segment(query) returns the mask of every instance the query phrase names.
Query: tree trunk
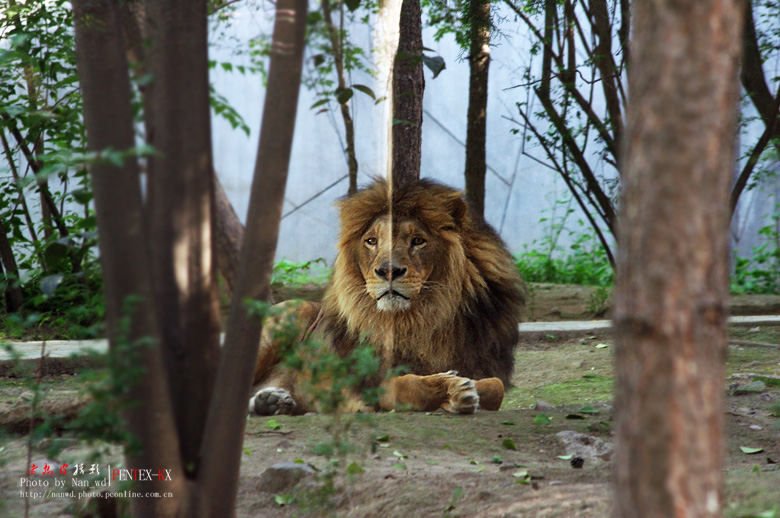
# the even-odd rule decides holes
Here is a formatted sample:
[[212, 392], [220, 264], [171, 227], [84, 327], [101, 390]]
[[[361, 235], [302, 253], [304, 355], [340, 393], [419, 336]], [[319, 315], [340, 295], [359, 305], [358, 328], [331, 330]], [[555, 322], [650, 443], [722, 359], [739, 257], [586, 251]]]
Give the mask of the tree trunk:
[[23, 296], [20, 285], [18, 268], [8, 236], [4, 225], [0, 221], [0, 262], [3, 268], [0, 272], [4, 271], [6, 286], [4, 293], [6, 304], [6, 312], [11, 313], [15, 312], [20, 309], [23, 304]]
[[738, 96], [737, 69], [742, 15], [739, 0], [683, 0], [676, 2], [637, 0], [634, 4], [631, 85], [620, 240], [614, 317], [617, 347], [617, 390], [616, 517], [696, 516], [711, 517], [721, 516], [723, 442], [722, 429], [727, 279], [728, 192], [732, 173]]
[[488, 77], [490, 58], [491, 0], [470, 0], [469, 4], [470, 24], [470, 52], [469, 59], [470, 67], [469, 100], [467, 120], [466, 161], [465, 173], [466, 199], [472, 214], [484, 217], [485, 180], [486, 174], [486, 117], [488, 94]]
[[244, 301], [248, 298], [265, 302], [270, 294], [270, 281], [282, 212], [300, 85], [308, 4], [308, 0], [278, 0], [277, 4], [270, 64], [257, 158], [251, 191], [246, 233], [241, 252], [236, 291], [228, 323], [224, 351], [220, 365], [201, 453], [203, 459], [199, 475], [203, 502], [198, 506], [205, 511], [205, 515], [217, 517], [234, 516], [244, 432], [247, 417], [246, 402], [249, 397], [261, 330], [261, 319], [250, 316]]
[[[337, 74], [338, 88], [337, 92], [346, 89], [346, 79], [342, 46], [340, 32], [344, 27], [337, 28], [333, 22], [331, 14], [330, 0], [322, 0], [321, 7], [323, 17], [328, 29], [332, 52]], [[340, 108], [345, 127], [346, 151], [348, 162], [348, 177], [349, 181], [348, 194], [354, 194], [357, 190], [357, 182], [358, 164], [356, 156], [355, 145], [354, 123], [349, 110], [349, 99], [345, 102], [340, 104]], [[342, 11], [342, 23], [343, 21], [343, 3], [338, 6]]]
[[[233, 209], [215, 172], [214, 176], [215, 198], [215, 210], [214, 219], [216, 262], [217, 269], [225, 282], [224, 290], [228, 298], [232, 297], [240, 247], [244, 231], [244, 227]], [[135, 65], [133, 69], [136, 76], [140, 77], [146, 74], [149, 66], [145, 40], [151, 37], [152, 27], [146, 16], [146, 6], [142, 0], [132, 0], [120, 3], [122, 26], [125, 38], [128, 60]], [[143, 103], [146, 142], [154, 147], [154, 112], [152, 99], [153, 81], [140, 87]]]
[[[137, 159], [128, 155], [121, 166], [102, 161], [91, 164], [90, 171], [98, 226], [100, 257], [104, 282], [109, 341], [113, 353], [126, 355], [131, 347], [139, 356], [138, 361], [124, 358], [142, 370], [139, 381], [129, 386], [125, 401], [133, 403], [123, 411], [129, 432], [141, 441], [142, 448], [127, 457], [127, 468], [165, 467], [173, 472], [171, 481], [155, 480], [141, 483], [139, 489], [143, 491], [173, 492], [174, 498], [141, 498], [132, 500], [136, 516], [175, 517], [184, 489], [184, 479], [179, 458], [179, 448], [154, 313], [147, 242], [144, 232], [142, 202]], [[101, 151], [108, 148], [123, 150], [135, 147], [134, 127], [128, 69], [119, 24], [117, 4], [108, 0], [73, 0], [77, 62], [84, 102], [84, 117], [90, 151]], [[156, 342], [151, 348], [144, 345], [150, 338]]]
[[393, 109], [392, 132], [392, 166], [391, 173], [393, 185], [402, 185], [420, 178], [424, 81], [422, 57], [422, 32], [420, 0], [403, 0], [400, 15], [399, 42], [392, 72], [392, 97]]
[[231, 300], [235, 291], [236, 274], [238, 269], [240, 251], [244, 236], [245, 228], [238, 218], [221, 184], [215, 175], [215, 203], [216, 207], [215, 218], [215, 245], [218, 268], [224, 282], [223, 290]]
[[[155, 155], [149, 160], [149, 217], [152, 266], [157, 311], [184, 465], [195, 470], [219, 356], [219, 311], [212, 234], [214, 205], [208, 70], [207, 1], [156, 0], [147, 5], [153, 43], [149, 58], [154, 80], [152, 105]], [[195, 472], [189, 471], [186, 476], [193, 477]]]

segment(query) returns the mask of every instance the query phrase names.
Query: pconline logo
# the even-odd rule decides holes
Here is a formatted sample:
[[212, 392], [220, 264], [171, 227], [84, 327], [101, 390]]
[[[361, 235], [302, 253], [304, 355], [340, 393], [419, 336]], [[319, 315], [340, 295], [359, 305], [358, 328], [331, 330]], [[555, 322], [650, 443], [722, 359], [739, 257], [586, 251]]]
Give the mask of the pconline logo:
[[156, 470], [150, 469], [112, 469], [112, 481], [151, 481], [155, 480], [160, 481], [171, 481], [171, 469], [160, 469]]

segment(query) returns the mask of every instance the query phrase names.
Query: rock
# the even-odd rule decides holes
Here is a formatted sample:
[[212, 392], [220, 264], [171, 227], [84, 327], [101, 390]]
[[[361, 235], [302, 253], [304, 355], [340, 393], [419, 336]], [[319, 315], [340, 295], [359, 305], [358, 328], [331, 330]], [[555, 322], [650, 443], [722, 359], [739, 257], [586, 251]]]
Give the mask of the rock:
[[762, 427], [758, 425], [751, 425], [748, 427], [752, 430], [757, 431], [763, 430], [763, 427]]
[[776, 395], [769, 392], [765, 392], [765, 393], [760, 394], [759, 398], [763, 401], [767, 402], [771, 402], [777, 399]]
[[737, 395], [753, 394], [762, 393], [766, 391], [766, 384], [762, 381], [758, 380], [737, 387], [732, 394]]
[[614, 446], [610, 443], [596, 437], [573, 431], [568, 430], [557, 433], [556, 436], [564, 448], [567, 455], [572, 455], [586, 459], [599, 459], [609, 461], [614, 451]]
[[551, 404], [541, 400], [540, 400], [536, 402], [534, 409], [540, 411], [549, 411], [556, 410], [555, 406]]
[[307, 464], [300, 464], [292, 462], [280, 462], [266, 469], [261, 476], [257, 486], [257, 490], [272, 493], [279, 493], [290, 489], [295, 486], [303, 479], [308, 478], [312, 478], [316, 475], [316, 471], [312, 467]]

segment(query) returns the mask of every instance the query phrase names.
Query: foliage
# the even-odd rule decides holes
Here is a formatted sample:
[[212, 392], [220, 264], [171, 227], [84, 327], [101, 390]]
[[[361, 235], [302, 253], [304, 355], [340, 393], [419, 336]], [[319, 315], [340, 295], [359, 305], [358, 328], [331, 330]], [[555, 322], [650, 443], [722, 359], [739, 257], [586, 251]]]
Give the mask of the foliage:
[[[87, 153], [81, 110], [82, 104], [76, 68], [70, 4], [63, 0], [15, 2], [0, 10], [0, 35], [8, 44], [0, 54], [0, 134], [2, 138], [3, 167], [0, 171], [0, 222], [5, 229], [22, 279], [13, 279], [13, 272], [7, 272], [0, 284], [4, 289], [8, 283], [21, 282], [23, 286], [25, 315], [36, 314], [39, 326], [53, 326], [58, 334], [79, 338], [96, 334], [93, 327], [103, 315], [99, 269], [94, 250], [96, 242], [96, 226], [86, 165], [93, 160], [123, 161], [125, 151], [107, 150], [100, 153]], [[28, 318], [4, 316], [4, 325], [17, 335], [23, 332], [19, 325]]]
[[278, 262], [274, 265], [271, 283], [278, 284], [298, 284], [319, 283], [324, 281], [330, 276], [330, 272], [325, 265], [327, 264], [324, 258], [317, 258], [317, 259], [301, 262], [294, 262], [284, 259]]
[[[780, 212], [775, 212], [771, 217], [771, 223], [758, 230], [759, 236], [763, 237], [763, 243], [753, 248], [751, 258], [736, 256], [734, 260], [734, 272], [731, 279], [731, 292], [736, 293], [767, 294], [780, 294]], [[780, 206], [776, 206], [776, 210], [780, 210]]]
[[[541, 282], [565, 284], [577, 284], [610, 287], [614, 279], [613, 271], [604, 250], [600, 245], [592, 229], [588, 229], [582, 220], [577, 220], [575, 230], [567, 228], [568, 217], [575, 211], [572, 207], [572, 198], [554, 199], [552, 206], [542, 211], [545, 215], [538, 221], [544, 227], [544, 237], [540, 240], [535, 240], [530, 247], [526, 245], [523, 252], [517, 257], [517, 268], [525, 282]], [[559, 244], [564, 233], [570, 238], [571, 243], [566, 250]], [[594, 301], [594, 308], [601, 305], [598, 301]], [[608, 298], [602, 295], [603, 303]]]

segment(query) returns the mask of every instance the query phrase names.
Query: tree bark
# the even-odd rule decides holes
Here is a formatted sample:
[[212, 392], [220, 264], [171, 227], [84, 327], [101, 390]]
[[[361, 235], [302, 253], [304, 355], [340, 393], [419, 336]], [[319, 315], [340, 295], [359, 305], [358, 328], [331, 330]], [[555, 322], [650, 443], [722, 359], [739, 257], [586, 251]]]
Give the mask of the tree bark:
[[[244, 231], [244, 227], [225, 194], [216, 172], [214, 176], [215, 200], [215, 211], [214, 215], [216, 266], [225, 283], [223, 287], [228, 298], [232, 298], [239, 253]], [[146, 6], [142, 0], [131, 0], [120, 3], [120, 8], [123, 32], [125, 38], [128, 60], [134, 64], [134, 72], [138, 78], [148, 73], [149, 64], [145, 43], [153, 29], [146, 16]], [[152, 95], [154, 83], [150, 82], [139, 87], [143, 102], [145, 132], [146, 142], [154, 147], [154, 113]]]
[[267, 300], [270, 293], [270, 281], [282, 212], [300, 85], [308, 4], [307, 0], [279, 0], [277, 4], [268, 79], [257, 158], [251, 191], [246, 233], [241, 252], [237, 286], [228, 323], [224, 351], [211, 404], [201, 454], [203, 460], [199, 474], [202, 500], [199, 506], [208, 517], [234, 516], [243, 438], [247, 414], [246, 405], [249, 396], [262, 325], [260, 318], [250, 316], [244, 301], [248, 298], [261, 301]]
[[402, 185], [420, 178], [424, 82], [422, 55], [422, 29], [420, 0], [403, 0], [400, 15], [399, 41], [392, 73], [392, 96], [393, 110], [392, 133], [392, 164], [391, 173], [393, 185]]
[[[137, 160], [129, 155], [120, 167], [104, 161], [89, 166], [98, 225], [100, 257], [104, 282], [109, 342], [113, 353], [125, 354], [127, 346], [136, 348], [143, 371], [138, 382], [129, 388], [125, 401], [133, 403], [123, 411], [128, 429], [143, 445], [139, 451], [128, 454], [127, 468], [163, 467], [173, 471], [172, 481], [155, 480], [141, 483], [141, 491], [173, 492], [174, 498], [141, 498], [132, 500], [136, 516], [175, 516], [184, 490], [184, 479], [179, 456], [179, 448], [154, 313], [147, 242], [144, 231], [142, 201]], [[73, 0], [77, 62], [84, 102], [84, 115], [89, 151], [101, 151], [107, 148], [122, 150], [134, 147], [135, 141], [128, 68], [119, 26], [117, 4], [108, 0]], [[156, 342], [152, 347], [143, 346], [150, 338]]]
[[720, 516], [722, 508], [723, 408], [727, 281], [728, 194], [734, 160], [734, 140], [738, 94], [737, 71], [742, 14], [739, 0], [683, 0], [676, 2], [635, 1], [627, 143], [614, 320], [617, 346], [617, 390], [616, 517]]
[[240, 250], [244, 238], [245, 228], [238, 217], [215, 173], [214, 177], [215, 199], [215, 245], [217, 266], [224, 282], [223, 289], [225, 294], [232, 299], [236, 286], [236, 275], [238, 270]]
[[[149, 160], [149, 218], [152, 266], [157, 314], [162, 335], [168, 375], [184, 466], [197, 470], [198, 454], [219, 358], [219, 310], [212, 236], [214, 205], [208, 70], [207, 1], [157, 0], [147, 5], [153, 43], [149, 58], [154, 80], [152, 101], [155, 155]], [[188, 471], [187, 477], [195, 477], [195, 471]]]
[[466, 200], [470, 207], [471, 213], [480, 217], [484, 216], [485, 181], [486, 173], [486, 118], [488, 95], [488, 77], [490, 58], [491, 0], [470, 0], [469, 4], [470, 24], [470, 49], [469, 62], [470, 66], [469, 99], [467, 122], [465, 181], [466, 189]]

